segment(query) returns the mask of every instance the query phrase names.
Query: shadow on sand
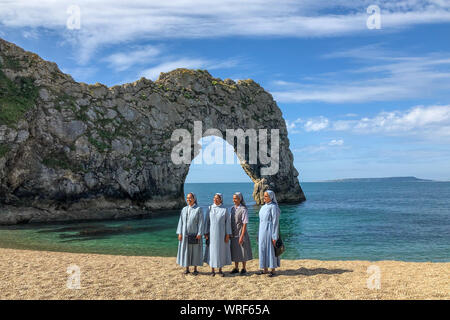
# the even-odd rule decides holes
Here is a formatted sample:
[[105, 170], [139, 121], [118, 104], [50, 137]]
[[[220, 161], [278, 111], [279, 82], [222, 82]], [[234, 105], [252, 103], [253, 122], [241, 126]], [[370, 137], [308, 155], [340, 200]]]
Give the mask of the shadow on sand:
[[[280, 270], [276, 270], [276, 276], [281, 276], [279, 275], [288, 276], [296, 276], [300, 275], [307, 276], [312, 276], [322, 274], [331, 274], [329, 275], [337, 274], [341, 274], [349, 272], [353, 272], [353, 270], [343, 269], [337, 269], [315, 268], [309, 269], [302, 267], [298, 269]], [[247, 273], [250, 275], [256, 274], [260, 271], [252, 271]], [[264, 274], [263, 276], [268, 276]]]
[[301, 268], [294, 270], [277, 270], [276, 273], [278, 275], [297, 276], [296, 275], [312, 276], [322, 274], [331, 274], [329, 275], [337, 274], [341, 274], [349, 272], [353, 272], [353, 270], [343, 269], [336, 269], [318, 268], [314, 268], [310, 269], [302, 267]]
[[[311, 276], [323, 274], [335, 275], [336, 274], [341, 274], [349, 272], [353, 272], [353, 270], [343, 269], [337, 269], [315, 268], [309, 269], [302, 267], [295, 270], [276, 270], [276, 277], [281, 275], [286, 276], [296, 276], [300, 275], [307, 276]], [[225, 271], [225, 277], [243, 277], [248, 276], [257, 275], [259, 270], [254, 271], [249, 271], [244, 275], [236, 274], [232, 274], [231, 275], [229, 271]], [[204, 272], [199, 272], [199, 275], [207, 275], [211, 276], [211, 272], [206, 272], [202, 271]], [[218, 271], [216, 270], [216, 277], [220, 276], [217, 273]], [[268, 275], [264, 274], [263, 277]]]

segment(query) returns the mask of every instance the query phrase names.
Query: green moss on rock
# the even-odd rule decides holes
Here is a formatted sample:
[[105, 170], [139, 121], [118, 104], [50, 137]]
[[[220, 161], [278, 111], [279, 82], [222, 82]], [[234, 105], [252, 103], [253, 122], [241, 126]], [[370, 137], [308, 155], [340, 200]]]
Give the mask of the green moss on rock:
[[57, 153], [52, 153], [48, 155], [44, 158], [42, 162], [46, 167], [55, 169], [59, 169], [70, 170], [74, 172], [78, 172], [83, 170], [82, 169], [81, 165], [75, 163], [71, 160], [68, 157], [65, 153], [61, 152], [55, 152]]
[[10, 149], [8, 145], [4, 144], [0, 144], [0, 158], [2, 158], [8, 153]]
[[0, 67], [4, 67], [15, 71], [19, 71], [21, 67], [20, 62], [8, 56], [2, 56], [3, 60], [3, 65], [0, 65]]
[[103, 142], [99, 141], [92, 137], [89, 137], [88, 140], [91, 144], [95, 146], [100, 152], [105, 152], [109, 150], [110, 148], [111, 147], [107, 144]]
[[38, 95], [38, 89], [33, 85], [33, 80], [29, 78], [19, 77], [12, 81], [6, 77], [6, 76], [0, 69], [0, 125], [4, 124], [14, 126], [18, 121], [22, 119], [26, 112], [32, 108]]

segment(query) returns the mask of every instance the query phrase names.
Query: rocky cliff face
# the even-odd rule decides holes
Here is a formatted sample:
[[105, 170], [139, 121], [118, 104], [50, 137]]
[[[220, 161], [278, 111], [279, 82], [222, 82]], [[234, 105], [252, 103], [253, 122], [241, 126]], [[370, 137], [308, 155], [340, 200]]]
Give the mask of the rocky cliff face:
[[270, 187], [276, 191], [279, 202], [302, 202], [305, 198], [297, 179], [298, 173], [294, 167], [285, 124], [280, 110], [269, 93], [252, 80], [235, 81], [213, 78], [207, 71], [180, 69], [161, 74], [156, 82], [143, 78], [133, 83], [108, 88], [101, 84], [89, 85], [74, 81], [71, 76], [61, 72], [55, 63], [49, 62], [0, 38], [0, 223], [21, 223], [39, 221], [96, 218], [110, 218], [147, 213], [157, 209], [172, 209], [184, 206], [184, 183], [190, 164], [175, 165], [170, 158], [175, 143], [171, 139], [172, 132], [179, 127], [193, 132], [194, 121], [202, 121], [203, 129], [216, 128], [225, 134], [225, 129], [280, 129], [280, 161], [278, 174], [266, 176], [261, 175], [262, 164], [242, 164], [244, 170], [255, 183], [254, 197], [258, 203], [262, 202], [263, 191]]

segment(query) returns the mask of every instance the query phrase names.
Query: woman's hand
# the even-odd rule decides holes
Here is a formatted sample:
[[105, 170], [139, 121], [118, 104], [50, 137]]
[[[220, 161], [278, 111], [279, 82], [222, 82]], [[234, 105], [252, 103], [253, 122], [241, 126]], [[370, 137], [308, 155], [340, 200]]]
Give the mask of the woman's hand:
[[272, 240], [273, 246], [276, 247], [276, 240]]
[[239, 244], [242, 245], [244, 241], [244, 237], [242, 234], [239, 239]]
[[200, 240], [201, 239], [201, 235], [197, 235], [196, 238], [196, 239]]
[[204, 236], [207, 241], [209, 237], [209, 236], [210, 235], [206, 234]]
[[228, 243], [230, 236], [228, 233], [225, 237], [225, 243]]
[[182, 234], [178, 234], [178, 240], [181, 241], [182, 241]]

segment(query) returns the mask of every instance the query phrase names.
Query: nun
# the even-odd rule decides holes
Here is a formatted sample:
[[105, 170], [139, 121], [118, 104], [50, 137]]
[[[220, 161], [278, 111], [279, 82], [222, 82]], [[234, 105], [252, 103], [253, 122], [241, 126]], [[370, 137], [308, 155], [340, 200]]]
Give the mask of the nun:
[[[259, 265], [262, 270], [258, 272], [259, 275], [266, 274], [270, 277], [275, 276], [275, 268], [280, 267], [280, 257], [275, 257], [275, 245], [279, 235], [279, 224], [280, 210], [274, 192], [268, 189], [264, 194], [264, 200], [265, 204], [262, 206], [259, 212], [259, 235], [258, 239], [259, 249]], [[269, 274], [268, 268], [272, 268]]]
[[231, 220], [232, 234], [230, 246], [231, 246], [231, 258], [235, 265], [234, 269], [229, 273], [233, 274], [239, 272], [239, 262], [242, 262], [242, 268], [240, 272], [241, 276], [247, 274], [246, 267], [246, 262], [253, 259], [251, 245], [247, 227], [249, 219], [248, 218], [248, 210], [241, 192], [236, 192], [233, 196], [233, 201], [235, 205], [230, 209], [231, 215]]
[[224, 277], [224, 273], [222, 271], [222, 267], [226, 265], [231, 265], [230, 239], [231, 235], [231, 219], [230, 212], [227, 208], [223, 206], [223, 197], [221, 193], [216, 193], [213, 200], [214, 202], [207, 210], [205, 226], [205, 236], [207, 245], [205, 252], [204, 261], [212, 268], [211, 275], [215, 277], [215, 268], [219, 268], [219, 275]]
[[194, 266], [193, 275], [198, 275], [197, 266], [203, 266], [202, 255], [202, 245], [203, 225], [204, 221], [202, 209], [198, 206], [195, 194], [191, 192], [187, 194], [186, 201], [188, 205], [183, 208], [180, 215], [177, 231], [179, 243], [178, 242], [177, 264], [186, 268], [183, 274], [190, 274], [189, 266]]

